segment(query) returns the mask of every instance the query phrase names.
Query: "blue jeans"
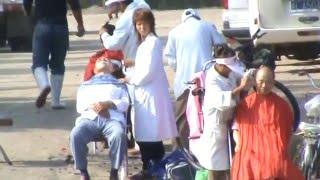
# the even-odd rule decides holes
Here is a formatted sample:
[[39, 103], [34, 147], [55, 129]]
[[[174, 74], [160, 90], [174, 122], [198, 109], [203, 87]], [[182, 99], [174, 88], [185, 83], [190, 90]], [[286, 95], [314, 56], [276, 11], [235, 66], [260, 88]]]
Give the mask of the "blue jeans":
[[42, 67], [47, 70], [49, 65], [52, 74], [63, 75], [65, 71], [65, 67], [64, 63], [66, 55], [69, 38], [68, 40], [68, 28], [67, 24], [61, 24], [45, 22], [39, 20], [35, 27], [33, 38], [33, 59], [32, 70], [38, 67]]
[[105, 119], [96, 118], [95, 120], [84, 119], [80, 119], [72, 130], [70, 136], [70, 144], [75, 163], [75, 168], [81, 170], [87, 170], [87, 155], [88, 151], [87, 144], [90, 142], [99, 139], [102, 135], [107, 142], [108, 142], [110, 151], [109, 150], [109, 154], [111, 161], [111, 167], [118, 170], [120, 166], [125, 154], [126, 148], [126, 138], [125, 129], [123, 125], [119, 122], [115, 120]]

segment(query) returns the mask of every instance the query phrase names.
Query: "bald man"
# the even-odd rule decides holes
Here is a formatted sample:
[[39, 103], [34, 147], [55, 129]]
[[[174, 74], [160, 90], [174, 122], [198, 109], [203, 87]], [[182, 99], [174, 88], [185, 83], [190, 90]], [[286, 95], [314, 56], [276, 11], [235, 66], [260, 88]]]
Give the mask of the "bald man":
[[262, 67], [257, 71], [256, 78], [256, 84], [257, 88], [255, 92], [247, 96], [239, 105], [236, 112], [236, 119], [233, 132], [236, 143], [236, 152], [232, 166], [231, 175], [233, 180], [270, 179], [299, 180], [304, 179], [301, 172], [299, 170], [290, 159], [288, 152], [290, 138], [291, 138], [293, 128], [293, 114], [287, 102], [276, 94], [272, 92], [275, 80], [275, 75], [273, 71], [267, 67]]

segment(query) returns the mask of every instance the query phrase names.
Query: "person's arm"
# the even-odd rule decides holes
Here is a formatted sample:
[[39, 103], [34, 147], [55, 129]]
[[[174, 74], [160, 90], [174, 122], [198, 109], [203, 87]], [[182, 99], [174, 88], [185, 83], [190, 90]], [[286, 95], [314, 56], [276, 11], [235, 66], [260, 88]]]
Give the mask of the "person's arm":
[[127, 111], [129, 104], [129, 97], [128, 93], [127, 93], [125, 88], [122, 88], [117, 90], [121, 90], [121, 93], [119, 97], [114, 99], [102, 102], [94, 103], [93, 106], [92, 105], [94, 111], [99, 114], [102, 115], [107, 114], [105, 113], [109, 111], [107, 110], [113, 109], [122, 112], [127, 112]]
[[167, 57], [169, 66], [175, 71], [176, 71], [177, 64], [176, 57], [176, 45], [175, 45], [176, 43], [174, 37], [174, 36], [171, 31], [168, 36], [168, 38], [166, 46], [164, 50], [164, 55]]
[[213, 45], [222, 44], [226, 44], [226, 42], [224, 38], [218, 31], [215, 25], [213, 25], [209, 28], [211, 28], [211, 36], [213, 44]]
[[240, 96], [240, 93], [245, 89], [246, 89], [247, 86], [250, 85], [250, 80], [248, 76], [244, 76], [241, 80], [240, 85], [234, 89], [232, 91], [232, 95], [233, 97]]
[[32, 6], [33, 2], [33, 0], [23, 0], [23, 4], [26, 15], [29, 16], [31, 15]]
[[126, 88], [124, 87], [122, 88], [121, 89], [121, 94], [119, 98], [117, 99], [113, 99], [112, 101], [114, 106], [113, 107], [119, 111], [122, 112], [127, 112], [129, 105], [130, 101], [129, 100], [129, 95]]
[[68, 2], [70, 6], [74, 17], [78, 25], [77, 28], [78, 31], [76, 35], [80, 37], [82, 37], [85, 33], [85, 29], [83, 23], [82, 13], [81, 8], [79, 1], [80, 0], [67, 0], [67, 2]]
[[117, 23], [115, 29], [113, 33], [113, 35], [111, 35], [107, 33], [105, 28], [102, 27], [100, 30], [100, 36], [102, 40], [103, 44], [106, 49], [113, 50], [123, 50], [128, 38], [129, 38], [130, 31], [133, 29], [130, 29], [135, 27], [131, 27], [127, 24], [129, 23], [128, 20], [120, 18]]
[[238, 152], [240, 149], [241, 144], [240, 141], [239, 130], [237, 129], [233, 129], [233, 138], [235, 142], [236, 146], [235, 147], [235, 152]]

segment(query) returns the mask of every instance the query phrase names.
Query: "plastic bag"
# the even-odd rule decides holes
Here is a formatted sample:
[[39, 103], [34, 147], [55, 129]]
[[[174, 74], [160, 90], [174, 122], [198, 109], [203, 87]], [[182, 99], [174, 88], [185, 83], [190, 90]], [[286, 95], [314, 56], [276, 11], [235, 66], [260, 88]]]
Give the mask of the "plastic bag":
[[204, 170], [197, 170], [195, 178], [195, 180], [208, 180], [208, 170], [202, 169]]

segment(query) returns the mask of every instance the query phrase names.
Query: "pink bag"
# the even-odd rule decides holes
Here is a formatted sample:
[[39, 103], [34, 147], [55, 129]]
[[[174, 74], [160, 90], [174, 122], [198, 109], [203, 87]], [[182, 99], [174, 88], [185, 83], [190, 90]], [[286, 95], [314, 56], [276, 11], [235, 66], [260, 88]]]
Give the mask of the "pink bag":
[[202, 105], [203, 98], [204, 94], [205, 78], [205, 73], [206, 72], [202, 71], [194, 74], [192, 82], [196, 84], [192, 84], [190, 90], [187, 103], [186, 112], [187, 121], [189, 126], [190, 133], [189, 135], [189, 139], [195, 139], [200, 138], [203, 132], [204, 122], [203, 118]]

